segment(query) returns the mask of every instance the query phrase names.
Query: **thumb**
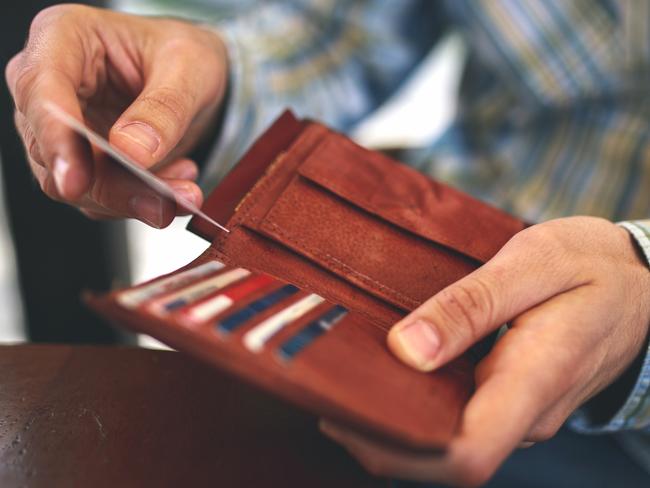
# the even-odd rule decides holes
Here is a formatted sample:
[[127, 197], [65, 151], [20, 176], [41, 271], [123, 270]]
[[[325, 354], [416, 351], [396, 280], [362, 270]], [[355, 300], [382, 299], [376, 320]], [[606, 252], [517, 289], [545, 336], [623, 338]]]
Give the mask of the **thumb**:
[[479, 340], [523, 312], [553, 296], [580, 284], [576, 282], [576, 276], [561, 258], [554, 259], [545, 240], [534, 238], [535, 229], [531, 228], [524, 231], [507, 243], [494, 258], [472, 273], [446, 288], [425, 302], [393, 327], [388, 336], [388, 346], [397, 357], [410, 366], [423, 371], [432, 371], [461, 354]]
[[112, 127], [109, 136], [110, 142], [143, 166], [148, 168], [163, 160], [183, 137], [191, 122], [205, 102], [193, 94], [200, 93], [201, 89], [200, 83], [193, 80], [190, 68], [186, 65], [187, 61], [179, 60], [175, 62], [154, 63], [159, 67], [153, 69], [143, 90]]

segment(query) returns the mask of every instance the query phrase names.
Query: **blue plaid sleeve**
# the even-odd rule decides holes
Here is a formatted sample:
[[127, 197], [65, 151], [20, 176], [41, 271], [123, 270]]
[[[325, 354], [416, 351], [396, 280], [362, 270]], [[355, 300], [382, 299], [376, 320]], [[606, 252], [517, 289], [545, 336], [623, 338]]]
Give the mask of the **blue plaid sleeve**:
[[252, 141], [286, 108], [291, 108], [298, 116], [315, 118], [344, 132], [393, 94], [432, 47], [444, 28], [444, 16], [436, 3], [418, 0], [386, 1], [301, 0], [288, 2], [261, 2], [257, 8], [215, 26], [228, 46], [230, 71], [230, 94], [219, 139], [207, 166], [205, 186], [209, 187], [222, 176], [241, 155]]

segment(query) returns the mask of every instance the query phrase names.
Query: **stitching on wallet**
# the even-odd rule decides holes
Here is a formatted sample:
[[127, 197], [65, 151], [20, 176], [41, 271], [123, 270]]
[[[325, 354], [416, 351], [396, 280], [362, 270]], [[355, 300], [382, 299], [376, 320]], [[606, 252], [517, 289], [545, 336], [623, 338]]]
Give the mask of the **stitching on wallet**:
[[[249, 216], [252, 209], [263, 195], [263, 191], [270, 185], [272, 181], [270, 177], [285, 158], [288, 152], [285, 150], [278, 154], [274, 160], [269, 166], [262, 177], [253, 187], [237, 206], [240, 211], [239, 216], [234, 218], [232, 223], [232, 227], [243, 223]], [[298, 138], [292, 145], [297, 144], [299, 140], [304, 140], [310, 133], [308, 127], [305, 132], [301, 135]], [[219, 245], [223, 245], [228, 235], [223, 235], [214, 241]], [[256, 219], [251, 219], [251, 223], [258, 223]]]
[[[240, 203], [237, 208], [241, 210], [239, 218], [235, 218], [234, 223], [242, 223], [249, 215], [252, 209], [263, 195], [263, 191], [272, 183], [271, 176], [286, 157], [289, 151], [285, 150], [278, 154], [272, 163], [269, 165], [261, 179], [253, 186], [247, 195]], [[306, 139], [309, 134], [310, 136], [309, 128], [307, 128], [305, 133], [299, 136], [292, 146], [296, 145], [300, 141]], [[252, 219], [251, 223], [257, 223], [257, 219]], [[272, 207], [275, 202], [273, 202], [271, 206]], [[315, 145], [321, 144], [320, 142]], [[295, 169], [294, 172], [298, 173]]]
[[[321, 183], [326, 189], [330, 189], [341, 194], [341, 197], [356, 205], [363, 207], [361, 208], [367, 207], [368, 210], [377, 215], [383, 220], [392, 221], [387, 218], [382, 216], [378, 207], [367, 201], [362, 205], [356, 203], [348, 196], [349, 192], [338, 185], [335, 181], [323, 176], [317, 176], [318, 180], [313, 180], [317, 183]], [[412, 229], [411, 223], [401, 217], [393, 215], [390, 219], [394, 219], [400, 226], [406, 227], [406, 230], [428, 240], [435, 240]]]
[[360, 272], [337, 258], [323, 251], [316, 250], [302, 240], [289, 235], [281, 228], [275, 222], [271, 221], [271, 217], [267, 216], [265, 223], [269, 225], [278, 235], [290, 242], [304, 249], [318, 258], [323, 259], [332, 267], [339, 270], [353, 275], [362, 282], [368, 285], [374, 286], [392, 298], [398, 300], [408, 307], [415, 308], [418, 306], [418, 302], [411, 298], [379, 282], [373, 278]]
[[[262, 177], [253, 187], [237, 206], [236, 209], [240, 209], [240, 216], [233, 219], [233, 226], [242, 223], [249, 215], [249, 213], [262, 196], [263, 192], [271, 183], [270, 177], [285, 158], [289, 151], [286, 150], [279, 153], [274, 160], [268, 167]], [[316, 131], [316, 129], [311, 131], [308, 127], [304, 133], [299, 136], [292, 144], [293, 147], [300, 141], [306, 139], [311, 133]], [[227, 236], [222, 236], [217, 242], [221, 243]], [[253, 219], [251, 223], [257, 223], [257, 219]], [[327, 131], [322, 135], [327, 136]], [[322, 141], [316, 144], [322, 144]]]
[[[464, 249], [460, 249], [444, 242], [439, 241], [423, 234], [417, 231], [412, 228], [412, 223], [398, 215], [394, 215], [389, 219], [381, 215], [381, 210], [371, 203], [365, 200], [363, 205], [355, 203], [349, 195], [348, 191], [342, 187], [335, 181], [321, 175], [316, 176], [308, 175], [303, 172], [304, 176], [327, 189], [336, 193], [342, 198], [376, 215], [382, 219], [395, 224], [401, 227], [406, 231], [414, 234], [424, 239], [429, 240], [449, 249], [483, 263], [485, 261], [477, 257]], [[405, 208], [405, 210], [412, 211], [412, 210]]]
[[[241, 212], [232, 220], [231, 231], [236, 227], [242, 224], [244, 220], [248, 217], [251, 210], [261, 197], [263, 192], [270, 183], [271, 182], [270, 175], [273, 171], [272, 170], [285, 156], [287, 152], [281, 152], [276, 158], [272, 164], [267, 169], [264, 175], [253, 187], [236, 207]], [[227, 234], [221, 234], [212, 242], [218, 246], [224, 246], [227, 239]]]
[[286, 151], [281, 151], [276, 157], [270, 165], [266, 169], [262, 178], [255, 183], [251, 189], [235, 208], [235, 214], [241, 209], [246, 209], [245, 214], [247, 215], [250, 210], [250, 208], [260, 197], [260, 193], [253, 195], [259, 188], [265, 188], [270, 180], [270, 175], [274, 173], [276, 168], [286, 155]]

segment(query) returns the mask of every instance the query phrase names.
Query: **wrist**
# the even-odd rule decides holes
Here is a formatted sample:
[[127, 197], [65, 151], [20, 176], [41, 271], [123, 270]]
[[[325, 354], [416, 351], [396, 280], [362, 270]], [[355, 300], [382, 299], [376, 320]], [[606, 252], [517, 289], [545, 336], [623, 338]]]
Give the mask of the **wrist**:
[[632, 362], [617, 379], [604, 389], [587, 401], [580, 409], [590, 425], [598, 426], [608, 424], [622, 408], [630, 396], [641, 373], [646, 356], [648, 352], [648, 338], [646, 338], [645, 344]]

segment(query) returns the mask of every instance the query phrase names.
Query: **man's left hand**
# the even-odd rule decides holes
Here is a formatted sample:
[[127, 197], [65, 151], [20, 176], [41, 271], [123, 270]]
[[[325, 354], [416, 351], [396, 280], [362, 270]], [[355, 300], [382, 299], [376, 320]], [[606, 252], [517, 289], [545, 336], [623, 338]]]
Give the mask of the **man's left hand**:
[[476, 390], [466, 407], [457, 434], [443, 456], [413, 455], [377, 443], [325, 420], [321, 422], [321, 431], [341, 444], [371, 472], [378, 475], [467, 486], [477, 486], [486, 482], [514, 449], [548, 439], [556, 433], [571, 413], [619, 377], [640, 353], [647, 337], [650, 318], [650, 271], [626, 230], [605, 220], [587, 217], [573, 217], [556, 220], [533, 226], [515, 235], [494, 258], [474, 272], [438, 293], [394, 326], [388, 336], [388, 346], [402, 361], [422, 371], [433, 371], [458, 356], [476, 342], [509, 321], [512, 325], [491, 351], [478, 365], [475, 372]]

